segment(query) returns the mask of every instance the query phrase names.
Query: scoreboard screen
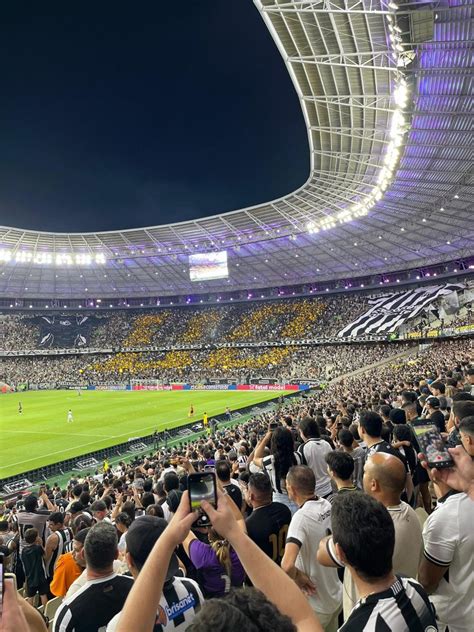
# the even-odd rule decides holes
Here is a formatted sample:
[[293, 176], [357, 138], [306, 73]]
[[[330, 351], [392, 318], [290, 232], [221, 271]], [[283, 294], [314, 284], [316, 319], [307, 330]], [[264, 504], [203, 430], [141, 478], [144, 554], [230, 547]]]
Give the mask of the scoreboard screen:
[[227, 278], [228, 276], [227, 253], [226, 251], [195, 254], [189, 256], [189, 263], [190, 281], [202, 281]]

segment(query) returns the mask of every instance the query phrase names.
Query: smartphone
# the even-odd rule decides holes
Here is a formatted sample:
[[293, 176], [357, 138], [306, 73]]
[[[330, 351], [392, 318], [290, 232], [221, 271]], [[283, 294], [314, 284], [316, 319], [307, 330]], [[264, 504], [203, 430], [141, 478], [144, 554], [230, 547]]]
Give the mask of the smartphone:
[[447, 444], [435, 426], [431, 424], [415, 425], [414, 430], [420, 447], [420, 451], [425, 455], [429, 468], [446, 468], [453, 467], [454, 463], [452, 458], [448, 451]]
[[193, 526], [200, 527], [206, 527], [212, 525], [210, 520], [201, 507], [201, 503], [204, 499], [217, 508], [216, 476], [214, 472], [207, 471], [202, 473], [193, 473], [188, 476], [188, 489], [191, 511], [199, 510], [199, 515]]

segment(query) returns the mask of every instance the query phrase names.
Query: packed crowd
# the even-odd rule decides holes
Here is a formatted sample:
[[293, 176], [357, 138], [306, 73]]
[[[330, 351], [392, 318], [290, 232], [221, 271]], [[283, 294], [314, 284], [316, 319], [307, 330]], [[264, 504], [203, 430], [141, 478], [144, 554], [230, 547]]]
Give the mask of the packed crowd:
[[0, 380], [12, 386], [47, 384], [52, 388], [67, 384], [79, 385], [113, 383], [125, 383], [131, 380], [150, 379], [162, 382], [204, 381], [217, 378], [233, 379], [244, 382], [252, 378], [274, 378], [283, 383], [293, 379], [326, 381], [355, 370], [363, 366], [415, 348], [413, 343], [384, 344], [380, 343], [364, 344], [351, 344], [338, 345], [258, 347], [235, 348], [229, 347], [212, 350], [179, 350], [164, 352], [131, 352], [108, 354], [49, 356], [23, 356], [12, 358], [3, 358], [0, 367]]
[[[354, 296], [325, 299], [290, 299], [253, 303], [228, 304], [217, 307], [179, 307], [159, 309], [152, 312], [136, 312], [132, 310], [93, 315], [97, 319], [86, 346], [93, 348], [167, 346], [183, 344], [212, 344], [216, 342], [252, 342], [329, 337], [336, 335], [340, 329], [367, 308], [367, 297]], [[36, 314], [21, 315], [0, 315], [0, 350], [38, 349], [40, 340], [40, 331]]]
[[38, 345], [38, 339], [39, 333], [36, 327], [31, 324], [29, 320], [17, 315], [0, 315], [0, 350], [9, 351], [19, 349], [35, 349]]
[[[0, 505], [0, 545], [20, 587], [25, 583], [27, 600], [57, 598], [53, 632], [144, 631], [274, 630], [308, 632], [420, 631], [467, 632], [471, 630], [474, 599], [474, 347], [470, 339], [436, 343], [411, 360], [394, 362], [329, 385], [325, 390], [284, 404], [245, 423], [218, 427], [195, 441], [178, 442], [127, 463], [122, 462], [70, 480], [67, 487], [42, 485], [38, 494], [20, 496]], [[421, 458], [419, 426], [430, 424], [444, 437], [450, 453], [435, 439], [450, 467], [432, 470]], [[23, 601], [16, 601], [11, 582], [7, 580], [4, 612], [28, 619], [30, 626], [15, 630], [46, 630], [39, 614]], [[212, 493], [214, 477], [217, 485], [217, 503]]]
[[[184, 345], [207, 345], [219, 342], [267, 342], [332, 338], [349, 323], [355, 320], [369, 308], [369, 297], [354, 294], [328, 298], [299, 298], [250, 303], [239, 303], [216, 306], [178, 306], [150, 311], [95, 312], [90, 331], [85, 341], [80, 338], [81, 346], [93, 348], [166, 347]], [[34, 314], [23, 315], [5, 314], [0, 316], [0, 350], [21, 350], [37, 349], [40, 345], [40, 317]], [[442, 325], [448, 327], [472, 324], [472, 314], [471, 303], [459, 305], [459, 313], [451, 314], [442, 321]], [[404, 326], [403, 330], [426, 332], [441, 322], [433, 315], [425, 314]], [[61, 336], [53, 340], [53, 347], [61, 347]], [[72, 317], [81, 315], [68, 314], [69, 321]]]

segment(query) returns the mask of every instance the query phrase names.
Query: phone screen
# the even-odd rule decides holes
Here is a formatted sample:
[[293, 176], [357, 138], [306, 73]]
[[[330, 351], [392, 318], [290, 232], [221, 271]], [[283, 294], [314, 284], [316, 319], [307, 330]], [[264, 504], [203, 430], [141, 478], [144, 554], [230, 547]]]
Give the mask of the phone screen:
[[437, 426], [431, 425], [416, 425], [414, 428], [420, 447], [421, 452], [425, 455], [429, 467], [442, 468], [454, 466], [453, 460], [448, 451], [446, 443], [436, 427]]
[[195, 523], [195, 526], [209, 526], [211, 523], [209, 518], [200, 507], [201, 503], [204, 499], [215, 507], [217, 506], [216, 482], [215, 473], [210, 472], [192, 474], [188, 476], [188, 490], [190, 501], [191, 511], [199, 510], [199, 516]]

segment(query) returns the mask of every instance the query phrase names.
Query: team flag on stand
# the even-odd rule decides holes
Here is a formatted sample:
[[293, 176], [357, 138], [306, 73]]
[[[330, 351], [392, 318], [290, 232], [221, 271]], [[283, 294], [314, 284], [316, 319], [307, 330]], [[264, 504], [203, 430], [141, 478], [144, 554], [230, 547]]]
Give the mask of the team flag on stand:
[[463, 289], [464, 285], [454, 284], [446, 284], [424, 288], [418, 288], [405, 292], [392, 294], [369, 300], [372, 307], [357, 319], [345, 327], [338, 333], [338, 337], [355, 337], [366, 334], [392, 333], [407, 321], [417, 316], [439, 297], [448, 295]]

